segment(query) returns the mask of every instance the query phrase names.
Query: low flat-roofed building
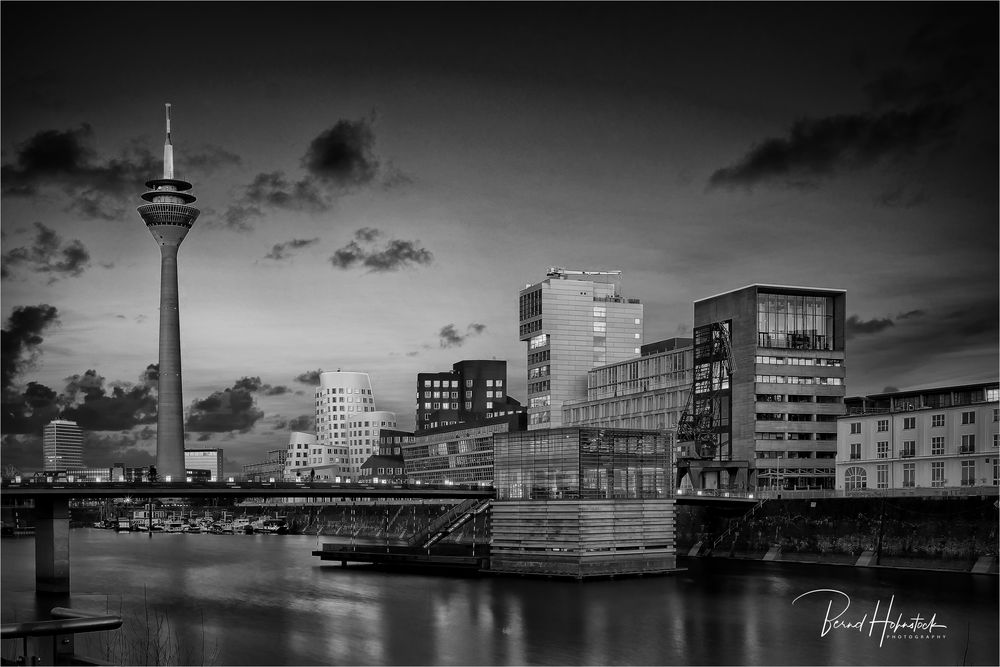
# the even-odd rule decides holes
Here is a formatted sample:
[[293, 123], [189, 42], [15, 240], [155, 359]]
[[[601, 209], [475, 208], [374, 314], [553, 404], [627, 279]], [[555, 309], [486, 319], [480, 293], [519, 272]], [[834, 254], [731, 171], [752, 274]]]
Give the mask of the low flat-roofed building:
[[527, 417], [524, 411], [488, 419], [475, 423], [464, 423], [420, 431], [414, 435], [413, 442], [402, 446], [406, 477], [413, 481], [436, 484], [449, 483], [478, 484], [488, 485], [493, 482], [494, 453], [493, 434], [525, 430]]

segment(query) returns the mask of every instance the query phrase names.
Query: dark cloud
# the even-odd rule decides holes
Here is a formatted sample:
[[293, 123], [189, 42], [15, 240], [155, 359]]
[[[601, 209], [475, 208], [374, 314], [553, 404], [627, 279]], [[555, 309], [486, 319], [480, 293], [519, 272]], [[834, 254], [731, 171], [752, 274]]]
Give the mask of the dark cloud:
[[320, 374], [323, 372], [321, 368], [314, 371], [308, 371], [299, 375], [294, 378], [295, 381], [304, 384], [315, 386], [319, 386], [320, 382]]
[[10, 276], [11, 268], [23, 265], [34, 273], [51, 274], [50, 283], [62, 277], [79, 276], [90, 263], [90, 254], [79, 239], [65, 244], [57, 233], [40, 222], [35, 222], [36, 235], [30, 247], [18, 247], [5, 252], [0, 259], [0, 275], [5, 278]]
[[315, 244], [320, 241], [317, 237], [312, 239], [292, 239], [291, 241], [275, 244], [265, 258], [277, 260], [287, 259], [290, 255], [290, 250], [295, 250], [307, 247]]
[[127, 467], [142, 467], [155, 464], [155, 431], [145, 430], [134, 434], [112, 434], [84, 432], [84, 462], [87, 467], [110, 467], [117, 463], [123, 464]]
[[288, 430], [292, 431], [311, 432], [313, 429], [314, 417], [307, 415], [302, 415], [288, 421], [287, 426]]
[[872, 334], [880, 332], [895, 325], [890, 318], [875, 318], [866, 321], [862, 320], [856, 315], [852, 315], [845, 321], [845, 334], [848, 339], [860, 334]]
[[935, 104], [922, 106], [912, 110], [893, 110], [878, 114], [839, 115], [820, 119], [803, 119], [794, 123], [787, 138], [770, 138], [753, 148], [738, 164], [715, 171], [709, 179], [709, 188], [743, 186], [749, 189], [761, 183], [780, 182], [793, 187], [815, 187], [818, 180], [834, 175], [839, 171], [868, 167], [883, 159], [896, 159], [912, 153], [922, 147], [944, 139], [953, 131], [958, 114], [957, 106]]
[[64, 418], [74, 421], [85, 431], [126, 431], [140, 425], [157, 423], [157, 394], [155, 386], [149, 382], [150, 371], [148, 366], [137, 385], [121, 382], [112, 382], [109, 389], [105, 389], [105, 378], [93, 370], [66, 378], [67, 384], [63, 399], [68, 405], [63, 412]]
[[916, 309], [897, 315], [896, 320], [903, 320], [912, 318], [921, 317], [925, 314], [925, 311], [920, 309]]
[[[433, 260], [433, 254], [425, 248], [420, 247], [418, 242], [395, 239], [390, 239], [380, 248], [373, 247], [374, 242], [382, 236], [382, 231], [372, 228], [361, 228], [356, 231], [353, 240], [335, 252], [330, 261], [335, 268], [346, 269], [361, 265], [373, 273], [396, 271], [410, 266], [431, 264]], [[368, 247], [361, 247], [363, 242]]]
[[253, 394], [260, 390], [263, 385], [258, 377], [245, 377], [235, 382], [233, 387], [212, 394], [204, 399], [196, 399], [191, 405], [185, 427], [187, 431], [219, 433], [237, 431], [244, 433], [249, 431], [265, 414], [255, 406]]
[[[125, 147], [116, 157], [100, 159], [93, 147], [94, 133], [90, 125], [85, 123], [76, 128], [67, 130], [42, 130], [16, 146], [14, 162], [0, 167], [3, 194], [7, 196], [34, 196], [47, 187], [60, 189], [72, 197], [70, 208], [85, 218], [113, 220], [129, 212], [128, 206], [137, 194], [136, 186], [162, 173], [162, 159], [137, 142]], [[210, 171], [222, 166], [239, 163], [239, 157], [217, 146], [210, 146], [202, 152], [185, 154], [184, 164]]]
[[2, 331], [2, 363], [2, 389], [8, 388], [16, 377], [35, 363], [40, 353], [39, 347], [43, 341], [41, 334], [50, 326], [58, 320], [58, 310], [53, 306], [44, 304], [37, 306], [25, 306], [15, 308]]
[[379, 171], [379, 162], [374, 153], [374, 133], [371, 121], [363, 119], [358, 121], [340, 120], [331, 128], [324, 131], [311, 142], [303, 159], [303, 164], [310, 174], [325, 182], [341, 188], [351, 188], [366, 185], [374, 180]]
[[265, 396], [274, 396], [287, 394], [293, 392], [290, 388], [286, 386], [277, 386], [265, 385], [261, 388]]
[[439, 335], [439, 343], [441, 348], [445, 348], [458, 347], [463, 345], [469, 337], [480, 335], [486, 328], [486, 326], [478, 323], [473, 323], [467, 326], [465, 335], [459, 334], [454, 324], [447, 325], [440, 330]]
[[[774, 183], [797, 187], [815, 187], [819, 181], [842, 172], [866, 168], [882, 161], [899, 162], [928, 147], [940, 148], [952, 145], [961, 119], [975, 117], [975, 108], [987, 109], [995, 128], [997, 64], [996, 3], [964, 6], [961, 13], [930, 7], [931, 18], [911, 38], [893, 66], [880, 73], [862, 88], [871, 102], [870, 111], [796, 121], [785, 138], [768, 138], [751, 149], [739, 162], [711, 174], [708, 187], [747, 187]], [[877, 205], [912, 207], [924, 202], [924, 192], [909, 193], [899, 189], [884, 193], [875, 199]]]
[[41, 434], [43, 426], [52, 420], [61, 417], [62, 403], [57, 393], [48, 387], [35, 382], [29, 382], [24, 390], [19, 393], [11, 388], [5, 388], [3, 392], [2, 417], [2, 433], [7, 434]]
[[283, 171], [260, 173], [243, 190], [222, 216], [223, 226], [236, 231], [252, 230], [252, 220], [263, 216], [272, 210], [286, 210], [320, 212], [331, 209], [337, 198], [353, 191], [376, 183], [381, 175], [381, 187], [390, 188], [410, 183], [410, 178], [392, 164], [384, 171], [374, 152], [375, 138], [373, 119], [362, 119], [357, 121], [341, 120], [322, 132], [311, 141], [302, 159], [302, 166], [306, 172], [302, 178], [287, 177]]
[[883, 387], [881, 393], [891, 393], [898, 392], [900, 388], [890, 385], [886, 385], [888, 386]]

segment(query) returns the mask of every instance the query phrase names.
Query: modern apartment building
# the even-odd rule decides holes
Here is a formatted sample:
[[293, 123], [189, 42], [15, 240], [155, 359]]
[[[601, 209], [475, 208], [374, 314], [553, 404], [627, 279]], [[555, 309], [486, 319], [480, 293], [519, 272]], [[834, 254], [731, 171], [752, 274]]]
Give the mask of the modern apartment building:
[[607, 428], [675, 430], [688, 398], [692, 381], [692, 341], [688, 338], [673, 338], [642, 346], [639, 358], [598, 367], [587, 372], [587, 400], [563, 403], [563, 423], [570, 426], [598, 426]]
[[412, 442], [402, 444], [402, 451], [406, 475], [409, 480], [425, 483], [441, 483], [492, 484], [494, 473], [494, 434], [525, 430], [526, 416], [524, 412], [517, 412], [467, 424], [457, 424], [420, 431], [414, 434]]
[[65, 420], [53, 420], [44, 426], [42, 443], [43, 465], [43, 471], [71, 470], [83, 468], [83, 436], [81, 430], [76, 422]]
[[359, 478], [360, 482], [401, 483], [406, 481], [404, 462], [402, 450], [403, 446], [413, 443], [415, 434], [409, 432], [390, 429], [381, 429], [378, 438], [378, 451], [362, 464]]
[[462, 423], [470, 423], [503, 415], [510, 411], [524, 411], [519, 402], [507, 396], [507, 378], [506, 361], [488, 360], [463, 360], [454, 364], [450, 372], [419, 373], [417, 377], [416, 412], [416, 431], [432, 429]]
[[184, 466], [186, 471], [204, 470], [208, 472], [209, 481], [220, 481], [224, 480], [223, 460], [223, 449], [211, 448], [209, 449], [184, 449]]
[[847, 415], [838, 419], [837, 457], [836, 461], [837, 487], [850, 493], [871, 489], [940, 489], [997, 486], [1000, 478], [1000, 452], [998, 448], [1000, 405], [1000, 384], [993, 382], [886, 393], [846, 399]]
[[679, 471], [695, 487], [806, 489], [833, 489], [837, 440], [837, 418], [844, 413], [846, 292], [835, 289], [756, 284], [694, 302], [693, 398], [692, 413], [704, 419], [715, 440], [708, 447], [699, 442], [680, 454]]
[[[320, 383], [315, 392], [315, 444], [310, 447], [305, 470], [301, 471], [302, 475], [314, 475], [315, 479], [330, 480], [341, 479], [357, 479], [362, 463], [377, 450], [378, 432], [380, 428], [396, 428], [396, 419], [394, 413], [377, 410], [370, 378], [367, 373], [334, 371], [320, 373]], [[295, 468], [295, 461], [291, 461], [291, 468]]]
[[642, 342], [643, 324], [643, 307], [639, 300], [623, 297], [615, 280], [600, 282], [583, 276], [602, 276], [602, 280], [620, 276], [620, 272], [579, 271], [551, 268], [545, 281], [524, 287], [519, 296], [519, 339], [527, 343], [528, 400], [528, 429], [555, 428], [563, 425], [563, 404], [569, 401], [578, 401], [587, 399], [587, 374], [592, 368], [639, 357]]

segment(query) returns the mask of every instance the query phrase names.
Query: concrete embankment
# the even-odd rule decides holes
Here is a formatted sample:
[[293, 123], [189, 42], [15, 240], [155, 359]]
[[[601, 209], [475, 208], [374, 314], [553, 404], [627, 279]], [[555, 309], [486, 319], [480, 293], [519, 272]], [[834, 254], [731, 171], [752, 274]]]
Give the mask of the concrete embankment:
[[834, 498], [822, 499], [767, 500], [750, 517], [745, 513], [726, 513], [704, 506], [679, 506], [677, 513], [677, 553], [695, 556], [726, 557], [775, 561], [910, 568], [963, 572], [998, 573], [998, 533], [997, 495], [987, 496], [943, 497]]

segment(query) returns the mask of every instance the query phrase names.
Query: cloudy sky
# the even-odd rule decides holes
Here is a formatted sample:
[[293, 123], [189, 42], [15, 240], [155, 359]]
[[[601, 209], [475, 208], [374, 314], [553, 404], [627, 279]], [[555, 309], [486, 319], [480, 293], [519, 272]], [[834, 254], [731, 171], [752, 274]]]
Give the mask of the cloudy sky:
[[525, 399], [525, 349], [517, 339], [517, 290], [544, 278], [547, 266], [623, 270], [623, 292], [645, 303], [645, 343], [690, 332], [693, 300], [757, 282], [842, 288], [848, 293], [848, 394], [998, 377], [998, 15], [996, 3], [479, 4], [403, 5], [308, 3], [7, 3], [2, 4], [3, 462], [38, 467], [40, 424], [60, 413], [88, 429], [87, 464], [149, 463], [154, 442], [159, 270], [158, 249], [135, 212], [145, 180], [161, 175], [163, 102], [170, 102], [177, 177], [192, 181], [202, 215], [180, 249], [181, 326], [188, 446], [221, 446], [231, 470], [287, 443], [288, 430], [311, 428], [312, 388], [318, 369], [370, 372], [379, 408], [397, 411], [401, 427], [413, 428], [416, 373], [448, 369], [460, 359], [506, 359], [512, 396]]

